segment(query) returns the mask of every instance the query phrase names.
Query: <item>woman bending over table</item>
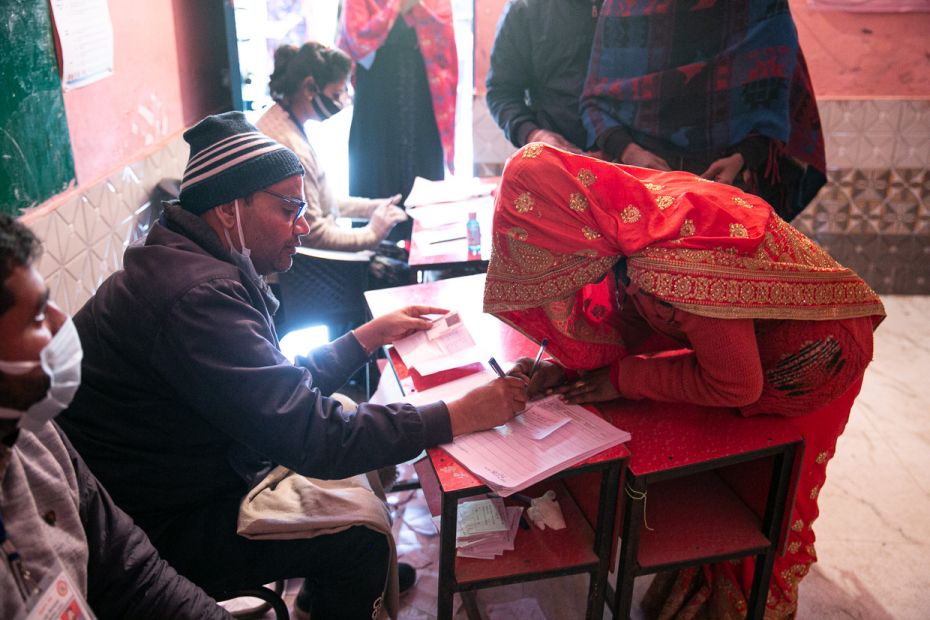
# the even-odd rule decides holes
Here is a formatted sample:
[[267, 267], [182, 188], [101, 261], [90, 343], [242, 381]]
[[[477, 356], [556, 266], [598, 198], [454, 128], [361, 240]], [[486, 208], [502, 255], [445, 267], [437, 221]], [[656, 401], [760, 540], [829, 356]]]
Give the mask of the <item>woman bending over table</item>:
[[[487, 274], [484, 308], [537, 341], [548, 338], [548, 351], [557, 362], [542, 363], [530, 379], [530, 394], [551, 390], [578, 404], [628, 398], [737, 408], [744, 416], [767, 414], [787, 416], [806, 440], [802, 468], [790, 526], [787, 553], [776, 560], [765, 617], [792, 618], [797, 608], [798, 584], [816, 559], [812, 527], [826, 470], [872, 355], [872, 332], [885, 315], [880, 299], [865, 282], [784, 221], [760, 197], [683, 172], [665, 172], [610, 163], [535, 143], [520, 149], [506, 164], [495, 208], [492, 255]], [[720, 562], [656, 577], [647, 597], [655, 616], [689, 618], [698, 612], [721, 618], [744, 614], [752, 575], [751, 561]], [[528, 375], [533, 360], [523, 359], [513, 372]]]

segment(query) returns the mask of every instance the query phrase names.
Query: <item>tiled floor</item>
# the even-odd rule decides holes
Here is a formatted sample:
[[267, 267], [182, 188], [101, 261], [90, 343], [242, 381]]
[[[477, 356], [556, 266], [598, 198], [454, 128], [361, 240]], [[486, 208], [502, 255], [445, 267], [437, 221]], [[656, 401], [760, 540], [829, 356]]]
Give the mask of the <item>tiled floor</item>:
[[[828, 481], [820, 496], [821, 517], [815, 524], [819, 560], [801, 586], [799, 619], [823, 619], [838, 618], [914, 620], [928, 617], [930, 603], [930, 443], [930, 297], [885, 296], [888, 317], [876, 333], [875, 360], [869, 368], [862, 391], [828, 472]], [[395, 534], [401, 559], [418, 567], [419, 579], [413, 590], [402, 598], [401, 620], [425, 620], [435, 618], [439, 543], [420, 492], [403, 492], [389, 498], [395, 507]], [[587, 584], [586, 577], [575, 576], [479, 591], [478, 604], [485, 612], [489, 604], [526, 598], [536, 599], [546, 619], [555, 620], [583, 617]], [[637, 581], [637, 592], [642, 592], [648, 580]], [[457, 609], [456, 618], [465, 618], [464, 609]], [[642, 617], [634, 602], [633, 618]], [[296, 592], [296, 580], [288, 588]]]

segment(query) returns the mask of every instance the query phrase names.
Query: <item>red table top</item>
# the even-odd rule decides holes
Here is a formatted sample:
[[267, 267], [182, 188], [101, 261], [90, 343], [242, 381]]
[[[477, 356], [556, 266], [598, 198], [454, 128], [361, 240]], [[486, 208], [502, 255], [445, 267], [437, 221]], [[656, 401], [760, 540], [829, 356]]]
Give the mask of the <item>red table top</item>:
[[618, 400], [602, 404], [598, 408], [607, 420], [631, 433], [632, 438], [627, 444], [632, 455], [628, 467], [635, 476], [642, 476], [768, 449], [798, 441], [800, 436], [787, 419], [773, 416], [744, 417], [735, 409], [649, 401]]

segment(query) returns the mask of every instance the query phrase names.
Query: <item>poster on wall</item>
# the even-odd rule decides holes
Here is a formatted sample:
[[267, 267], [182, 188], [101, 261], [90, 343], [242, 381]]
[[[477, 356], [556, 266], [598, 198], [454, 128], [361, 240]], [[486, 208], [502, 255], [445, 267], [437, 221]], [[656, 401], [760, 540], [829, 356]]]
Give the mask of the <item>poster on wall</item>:
[[890, 13], [907, 12], [930, 12], [930, 0], [808, 0], [808, 6], [815, 10], [830, 10], [852, 12], [886, 12]]
[[52, 13], [58, 42], [60, 47], [62, 68], [62, 85], [65, 91], [85, 86], [113, 74], [113, 29], [106, 0], [51, 0]]

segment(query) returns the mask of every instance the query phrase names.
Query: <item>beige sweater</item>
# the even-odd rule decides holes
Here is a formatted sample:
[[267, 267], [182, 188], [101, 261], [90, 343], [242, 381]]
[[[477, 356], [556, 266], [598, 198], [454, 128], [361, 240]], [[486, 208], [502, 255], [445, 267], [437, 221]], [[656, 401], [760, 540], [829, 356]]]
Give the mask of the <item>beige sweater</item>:
[[311, 230], [303, 239], [303, 246], [329, 250], [354, 251], [374, 249], [390, 230], [390, 226], [377, 228], [370, 223], [365, 227], [348, 229], [337, 226], [335, 222], [337, 217], [370, 218], [373, 210], [382, 201], [365, 198], [349, 197], [340, 199], [336, 197], [328, 183], [325, 172], [319, 164], [317, 154], [285, 109], [278, 104], [273, 104], [255, 124], [261, 131], [293, 151], [299, 158], [305, 170], [304, 189], [308, 205], [306, 215]]

